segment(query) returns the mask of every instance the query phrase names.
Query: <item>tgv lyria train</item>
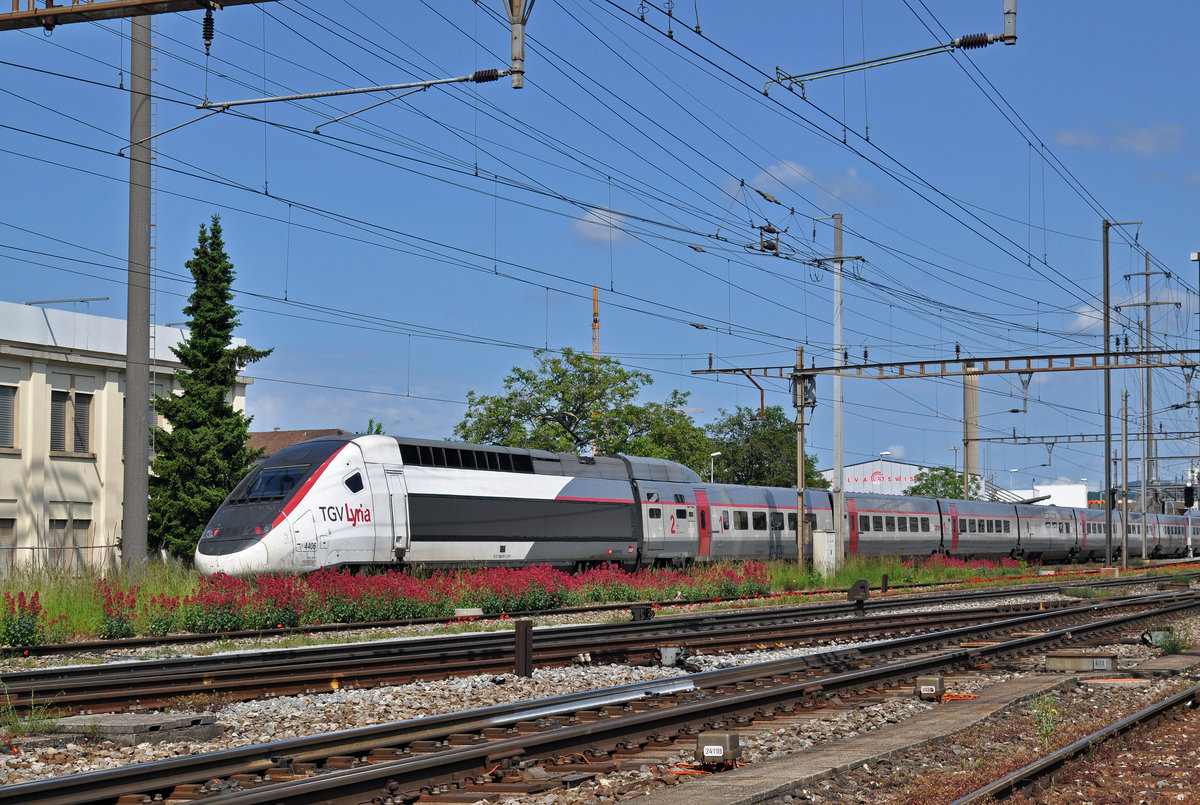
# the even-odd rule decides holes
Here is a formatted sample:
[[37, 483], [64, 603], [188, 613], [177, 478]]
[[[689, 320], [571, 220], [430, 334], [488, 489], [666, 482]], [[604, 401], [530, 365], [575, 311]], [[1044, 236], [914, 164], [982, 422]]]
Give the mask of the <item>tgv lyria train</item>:
[[[201, 572], [246, 575], [268, 572], [305, 572], [325, 567], [522, 565], [544, 563], [571, 570], [609, 562], [632, 567], [737, 559], [796, 558], [797, 495], [794, 489], [705, 483], [694, 471], [672, 461], [626, 456], [590, 458], [572, 454], [374, 435], [318, 437], [283, 449], [250, 472], [218, 509], [199, 541], [194, 561]], [[848, 493], [845, 506], [846, 554], [926, 556], [939, 552], [958, 557], [1023, 557], [1050, 561], [1104, 557], [1104, 510]], [[1150, 557], [1185, 556], [1200, 538], [1200, 517], [1130, 514], [1128, 542], [1131, 556], [1142, 555], [1143, 533]], [[826, 490], [807, 490], [805, 506], [817, 529], [833, 529], [832, 497]], [[1115, 511], [1114, 532], [1120, 535], [1120, 511]]]

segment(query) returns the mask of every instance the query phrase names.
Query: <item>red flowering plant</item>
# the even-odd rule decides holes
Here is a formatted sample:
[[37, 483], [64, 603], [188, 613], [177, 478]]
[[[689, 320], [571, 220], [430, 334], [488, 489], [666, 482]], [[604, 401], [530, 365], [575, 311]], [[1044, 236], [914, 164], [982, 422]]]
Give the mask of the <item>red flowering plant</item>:
[[718, 599], [734, 599], [761, 595], [769, 592], [771, 584], [771, 574], [764, 564], [754, 561], [748, 561], [740, 565], [718, 564], [701, 571], [697, 579], [698, 597]]
[[266, 629], [298, 626], [301, 622], [302, 613], [307, 609], [308, 587], [300, 577], [292, 575], [264, 574], [255, 578], [252, 588], [246, 592], [246, 605], [242, 613], [242, 629]]
[[7, 646], [32, 646], [44, 642], [46, 613], [39, 600], [39, 591], [34, 591], [30, 597], [22, 589], [15, 596], [10, 592], [4, 592], [4, 601], [3, 618], [0, 622], [0, 635]]
[[152, 596], [142, 604], [141, 621], [141, 627], [142, 633], [153, 636], [165, 636], [176, 629], [180, 620], [180, 597], [163, 594]]
[[100, 578], [94, 582], [93, 597], [101, 608], [101, 620], [99, 632], [100, 638], [108, 640], [132, 637], [136, 633], [134, 623], [139, 588], [136, 584], [127, 590], [107, 578]]
[[569, 576], [544, 564], [520, 569], [510, 568], [488, 568], [462, 572], [456, 575], [440, 575], [435, 578], [443, 597], [453, 601], [457, 607], [477, 607], [490, 614], [555, 608], [563, 605], [567, 598]]
[[248, 581], [222, 574], [200, 579], [197, 590], [193, 595], [185, 597], [180, 608], [180, 623], [186, 631], [203, 634], [236, 631], [243, 628], [244, 615], [251, 597], [251, 587]]
[[572, 577], [570, 586], [573, 602], [579, 603], [626, 602], [642, 600], [643, 594], [634, 581], [634, 577], [627, 573], [615, 564], [605, 563]]

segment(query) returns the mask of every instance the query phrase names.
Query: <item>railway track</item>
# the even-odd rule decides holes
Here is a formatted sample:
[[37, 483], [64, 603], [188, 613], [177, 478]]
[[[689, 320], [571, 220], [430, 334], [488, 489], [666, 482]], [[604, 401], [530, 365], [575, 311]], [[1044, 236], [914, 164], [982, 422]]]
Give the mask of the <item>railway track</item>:
[[[513, 631], [503, 631], [285, 649], [47, 669], [4, 674], [5, 698], [18, 711], [51, 707], [63, 714], [139, 710], [168, 706], [189, 695], [204, 694], [224, 701], [389, 685], [463, 675], [512, 672], [518, 644]], [[540, 628], [532, 631], [531, 660], [541, 667], [575, 664], [655, 664], [684, 662], [689, 654], [825, 643], [931, 631], [953, 625], [982, 622], [1025, 610], [1070, 610], [1082, 605], [1077, 601], [1042, 603], [928, 612], [917, 618], [899, 602], [892, 601], [887, 611], [855, 617], [852, 604], [743, 610], [677, 616], [633, 622]], [[956, 594], [938, 597], [937, 604], [985, 601], [995, 597], [1013, 598], [1012, 591], [1001, 594]]]
[[[1119, 720], [955, 801], [953, 805], [987, 802], [1019, 790], [1030, 799], [1036, 799], [1051, 783], [1068, 791], [1076, 791], [1082, 800], [1089, 801], [1099, 796], [1108, 801], [1138, 802], [1150, 792], [1164, 800], [1194, 802], [1200, 797], [1200, 781], [1195, 774], [1197, 748], [1200, 743], [1200, 685], [1196, 685]], [[1151, 726], [1155, 727], [1150, 741], [1127, 741], [1128, 734], [1136, 730], [1147, 731]], [[1112, 744], [1124, 744], [1105, 751]], [[1181, 776], [1180, 771], [1192, 772]]]
[[[1105, 601], [1056, 612], [1030, 613], [929, 634], [907, 636], [855, 649], [836, 649], [812, 655], [567, 696], [329, 734], [0, 788], [0, 805], [81, 805], [85, 803], [135, 805], [157, 801], [177, 802], [217, 795], [222, 805], [261, 803], [329, 803], [339, 805], [425, 801], [464, 802], [490, 795], [570, 784], [630, 762], [638, 764], [637, 752], [691, 743], [700, 732], [789, 718], [828, 697], [883, 687], [921, 674], [992, 663], [1077, 641], [1129, 630], [1140, 622], [1200, 606], [1195, 592], [1165, 592], [1122, 601]], [[543, 769], [534, 782], [520, 772], [534, 765]]]

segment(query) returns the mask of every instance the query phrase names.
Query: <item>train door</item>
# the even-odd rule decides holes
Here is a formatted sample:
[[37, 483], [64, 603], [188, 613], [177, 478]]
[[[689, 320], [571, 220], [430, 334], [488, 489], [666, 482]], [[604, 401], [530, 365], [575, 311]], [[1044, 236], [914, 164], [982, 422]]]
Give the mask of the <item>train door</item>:
[[[957, 506], [953, 503], [949, 505], [950, 519], [950, 526], [952, 537], [951, 550], [957, 552], [959, 540], [959, 522], [957, 516]], [[941, 549], [945, 550], [944, 543]]]
[[845, 497], [845, 507], [847, 515], [847, 519], [849, 538], [849, 544], [846, 554], [848, 556], [858, 553], [859, 531], [859, 526], [856, 508], [856, 502], [853, 498]]
[[316, 568], [316, 556], [317, 542], [316, 523], [311, 509], [296, 519], [293, 532], [294, 540], [294, 556], [296, 568], [300, 572]]
[[711, 552], [711, 515], [709, 503], [706, 491], [697, 489], [695, 493], [699, 524], [699, 538], [697, 556], [708, 557]]
[[390, 508], [390, 529], [380, 529], [386, 532], [377, 536], [377, 561], [389, 561], [393, 555], [397, 561], [402, 561], [409, 548], [409, 536], [406, 486], [403, 472], [397, 469], [386, 468], [385, 472]]
[[659, 491], [648, 490], [644, 493], [645, 531], [645, 549], [648, 553], [661, 552], [665, 544], [666, 534], [663, 505]]

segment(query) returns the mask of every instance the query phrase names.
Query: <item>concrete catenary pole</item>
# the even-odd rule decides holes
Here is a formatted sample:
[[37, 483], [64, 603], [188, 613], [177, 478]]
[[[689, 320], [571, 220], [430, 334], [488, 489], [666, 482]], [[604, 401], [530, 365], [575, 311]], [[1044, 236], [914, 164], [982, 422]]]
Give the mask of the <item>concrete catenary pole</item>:
[[[1103, 461], [1105, 469], [1104, 503], [1105, 511], [1105, 565], [1112, 565], [1112, 472], [1110, 462], [1112, 453], [1111, 412], [1111, 378], [1110, 359], [1106, 356], [1104, 360], [1103, 380], [1104, 408], [1104, 456]], [[1110, 331], [1109, 260], [1109, 231], [1112, 223], [1105, 219], [1102, 223], [1102, 294], [1103, 316], [1103, 350], [1106, 354], [1110, 349]]]
[[[979, 473], [978, 444], [978, 434], [979, 376], [975, 373], [966, 373], [963, 377], [963, 428], [964, 456], [963, 499], [971, 500], [971, 475]], [[965, 361], [964, 370], [974, 367], [974, 361]]]
[[1127, 432], [1128, 410], [1128, 390], [1122, 389], [1121, 426], [1122, 486], [1122, 545], [1121, 558], [1122, 568], [1128, 568], [1128, 524], [1129, 520], [1128, 503], [1128, 445]]
[[[840, 557], [844, 557], [846, 531], [844, 497], [844, 462], [843, 441], [844, 431], [843, 408], [843, 377], [836, 373], [833, 378], [834, 458], [834, 469], [832, 486], [835, 542]], [[834, 213], [834, 284], [833, 349], [835, 366], [844, 366], [842, 285], [843, 281], [843, 218], [841, 213]]]
[[127, 284], [127, 315], [124, 428], [125, 434], [121, 555], [123, 564], [128, 568], [143, 563], [147, 555], [149, 455], [149, 400], [150, 222], [151, 196], [150, 148], [148, 141], [151, 135], [151, 94], [150, 65], [151, 29], [149, 16], [136, 16], [131, 22], [130, 148], [129, 153], [129, 218]]

